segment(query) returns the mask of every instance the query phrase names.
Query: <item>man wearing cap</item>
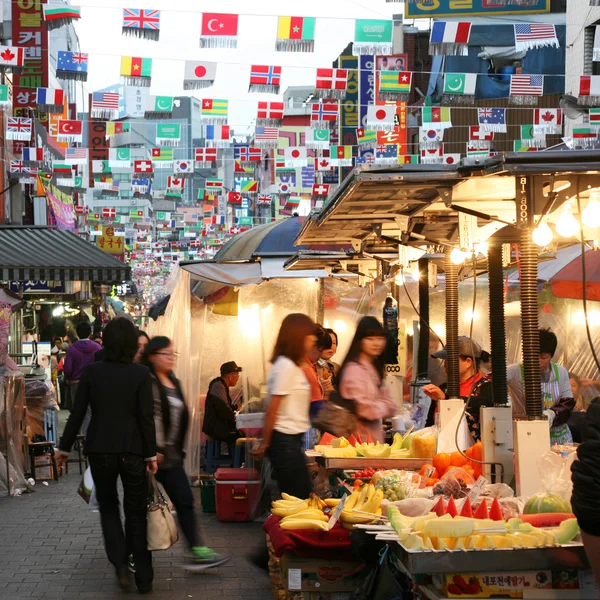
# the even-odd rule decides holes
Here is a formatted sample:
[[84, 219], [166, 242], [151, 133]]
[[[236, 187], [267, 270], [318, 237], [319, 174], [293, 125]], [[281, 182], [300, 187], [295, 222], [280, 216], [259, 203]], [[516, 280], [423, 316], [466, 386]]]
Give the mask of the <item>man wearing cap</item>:
[[220, 376], [210, 382], [205, 405], [205, 412], [203, 426], [203, 433], [215, 441], [231, 442], [241, 436], [236, 427], [236, 420], [232, 402], [229, 392], [229, 388], [234, 386], [238, 383], [241, 370], [233, 360], [222, 364], [220, 370]]
[[[491, 374], [481, 374], [481, 363], [489, 361], [490, 356], [488, 352], [484, 351], [478, 343], [466, 336], [458, 337], [460, 397], [465, 400], [470, 399], [467, 411], [467, 420], [470, 432], [475, 441], [480, 440], [480, 407], [485, 406], [493, 406], [493, 399]], [[446, 385], [438, 386], [430, 384], [423, 387], [423, 392], [431, 398], [437, 401], [446, 399]], [[428, 415], [427, 424], [432, 426], [437, 408], [437, 403], [433, 403]], [[431, 357], [446, 361], [447, 353], [445, 348], [431, 355]]]

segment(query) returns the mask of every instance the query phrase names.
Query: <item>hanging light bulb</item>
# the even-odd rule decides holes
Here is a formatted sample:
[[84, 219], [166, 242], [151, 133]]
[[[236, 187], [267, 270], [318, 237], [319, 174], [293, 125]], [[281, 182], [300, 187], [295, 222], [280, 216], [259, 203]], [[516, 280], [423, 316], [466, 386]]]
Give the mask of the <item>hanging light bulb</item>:
[[474, 244], [474, 251], [476, 254], [480, 254], [484, 256], [488, 256], [488, 243], [486, 242], [482, 242]]
[[462, 250], [458, 248], [454, 248], [451, 252], [450, 255], [450, 259], [452, 263], [456, 265], [460, 265], [463, 264], [466, 258], [466, 254]]
[[577, 232], [579, 228], [579, 224], [572, 211], [571, 204], [566, 203], [560, 213], [556, 226], [556, 230], [559, 235], [566, 238], [574, 236]]
[[416, 281], [418, 281], [420, 277], [420, 273], [419, 266], [418, 262], [413, 262], [411, 273], [412, 278]]
[[545, 247], [551, 243], [553, 238], [553, 234], [547, 223], [545, 221], [541, 221], [532, 233], [532, 239], [535, 244], [541, 247]]
[[595, 228], [600, 226], [600, 204], [598, 192], [591, 192], [589, 201], [586, 207], [582, 212], [582, 222], [588, 227]]

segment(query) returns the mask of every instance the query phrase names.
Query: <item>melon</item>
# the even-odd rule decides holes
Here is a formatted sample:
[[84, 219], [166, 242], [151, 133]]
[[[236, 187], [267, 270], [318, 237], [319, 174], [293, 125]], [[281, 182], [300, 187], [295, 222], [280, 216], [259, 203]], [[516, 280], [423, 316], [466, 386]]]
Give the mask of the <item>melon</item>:
[[410, 450], [412, 446], [412, 442], [414, 435], [415, 437], [416, 432], [415, 432], [408, 434], [404, 439], [402, 443], [402, 448], [405, 449]]
[[556, 528], [548, 530], [547, 533], [551, 534], [558, 544], [565, 544], [571, 542], [579, 533], [579, 528], [576, 517], [564, 521]]
[[571, 513], [540, 513], [538, 514], [522, 515], [521, 520], [522, 522], [527, 523], [539, 528], [549, 527], [558, 527], [563, 521], [576, 517]]
[[571, 508], [568, 502], [567, 502], [558, 495], [546, 493], [541, 493], [533, 496], [529, 499], [524, 508], [523, 514], [556, 513], [567, 513], [571, 512]]

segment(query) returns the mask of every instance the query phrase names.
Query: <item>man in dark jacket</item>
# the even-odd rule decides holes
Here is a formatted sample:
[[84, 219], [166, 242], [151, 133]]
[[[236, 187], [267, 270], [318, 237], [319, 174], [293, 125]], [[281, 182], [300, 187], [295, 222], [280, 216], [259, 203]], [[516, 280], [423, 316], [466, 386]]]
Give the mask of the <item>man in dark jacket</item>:
[[241, 370], [234, 361], [222, 364], [220, 370], [220, 376], [210, 382], [205, 404], [205, 412], [203, 426], [203, 433], [214, 440], [233, 443], [240, 435], [236, 427], [236, 420], [232, 402], [229, 392], [229, 388], [234, 386], [238, 383]]

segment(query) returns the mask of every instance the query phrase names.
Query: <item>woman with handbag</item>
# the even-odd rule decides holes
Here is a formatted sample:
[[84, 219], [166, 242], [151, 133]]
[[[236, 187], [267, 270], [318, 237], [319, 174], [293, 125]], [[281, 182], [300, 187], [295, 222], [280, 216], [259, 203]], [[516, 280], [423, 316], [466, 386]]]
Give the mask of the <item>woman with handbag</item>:
[[383, 432], [382, 419], [392, 417], [397, 413], [397, 406], [390, 394], [384, 380], [385, 363], [383, 357], [387, 342], [387, 333], [379, 321], [373, 317], [363, 317], [359, 323], [347, 355], [341, 367], [339, 378], [339, 391], [342, 398], [353, 403], [357, 421], [357, 432], [365, 441], [370, 434], [373, 441], [383, 442]]
[[162, 336], [156, 336], [146, 345], [142, 359], [142, 363], [150, 368], [154, 402], [154, 413], [156, 430], [158, 471], [155, 477], [163, 486], [173, 504], [188, 547], [189, 566], [197, 570], [219, 566], [228, 561], [231, 557], [223, 557], [201, 542], [196, 519], [193, 495], [189, 480], [183, 466], [185, 454], [184, 445], [189, 422], [189, 414], [179, 381], [173, 373], [177, 355], [169, 338]]
[[[84, 450], [89, 462], [99, 505], [106, 553], [109, 560], [115, 567], [119, 584], [124, 590], [129, 586], [128, 555], [132, 552], [136, 565], [135, 579], [140, 593], [151, 592], [153, 579], [152, 556], [147, 549], [147, 509], [148, 487], [147, 471], [153, 473], [157, 471], [156, 445], [151, 378], [147, 368], [133, 363], [137, 348], [137, 329], [128, 319], [120, 318], [112, 321], [105, 327], [103, 340], [106, 356], [104, 361], [92, 363], [83, 370], [72, 411], [55, 455], [57, 464], [61, 465], [66, 463], [89, 407], [91, 407], [91, 418], [85, 441]], [[125, 534], [121, 522], [117, 482], [120, 477], [124, 492]]]
[[280, 328], [272, 358], [272, 367], [268, 377], [267, 390], [266, 411], [262, 445], [252, 454], [258, 460], [268, 453], [280, 491], [304, 499], [310, 496], [312, 487], [302, 447], [304, 435], [311, 427], [309, 415], [311, 400], [311, 387], [301, 367], [306, 358], [314, 349], [317, 339], [315, 323], [305, 314], [293, 313], [284, 318]]

